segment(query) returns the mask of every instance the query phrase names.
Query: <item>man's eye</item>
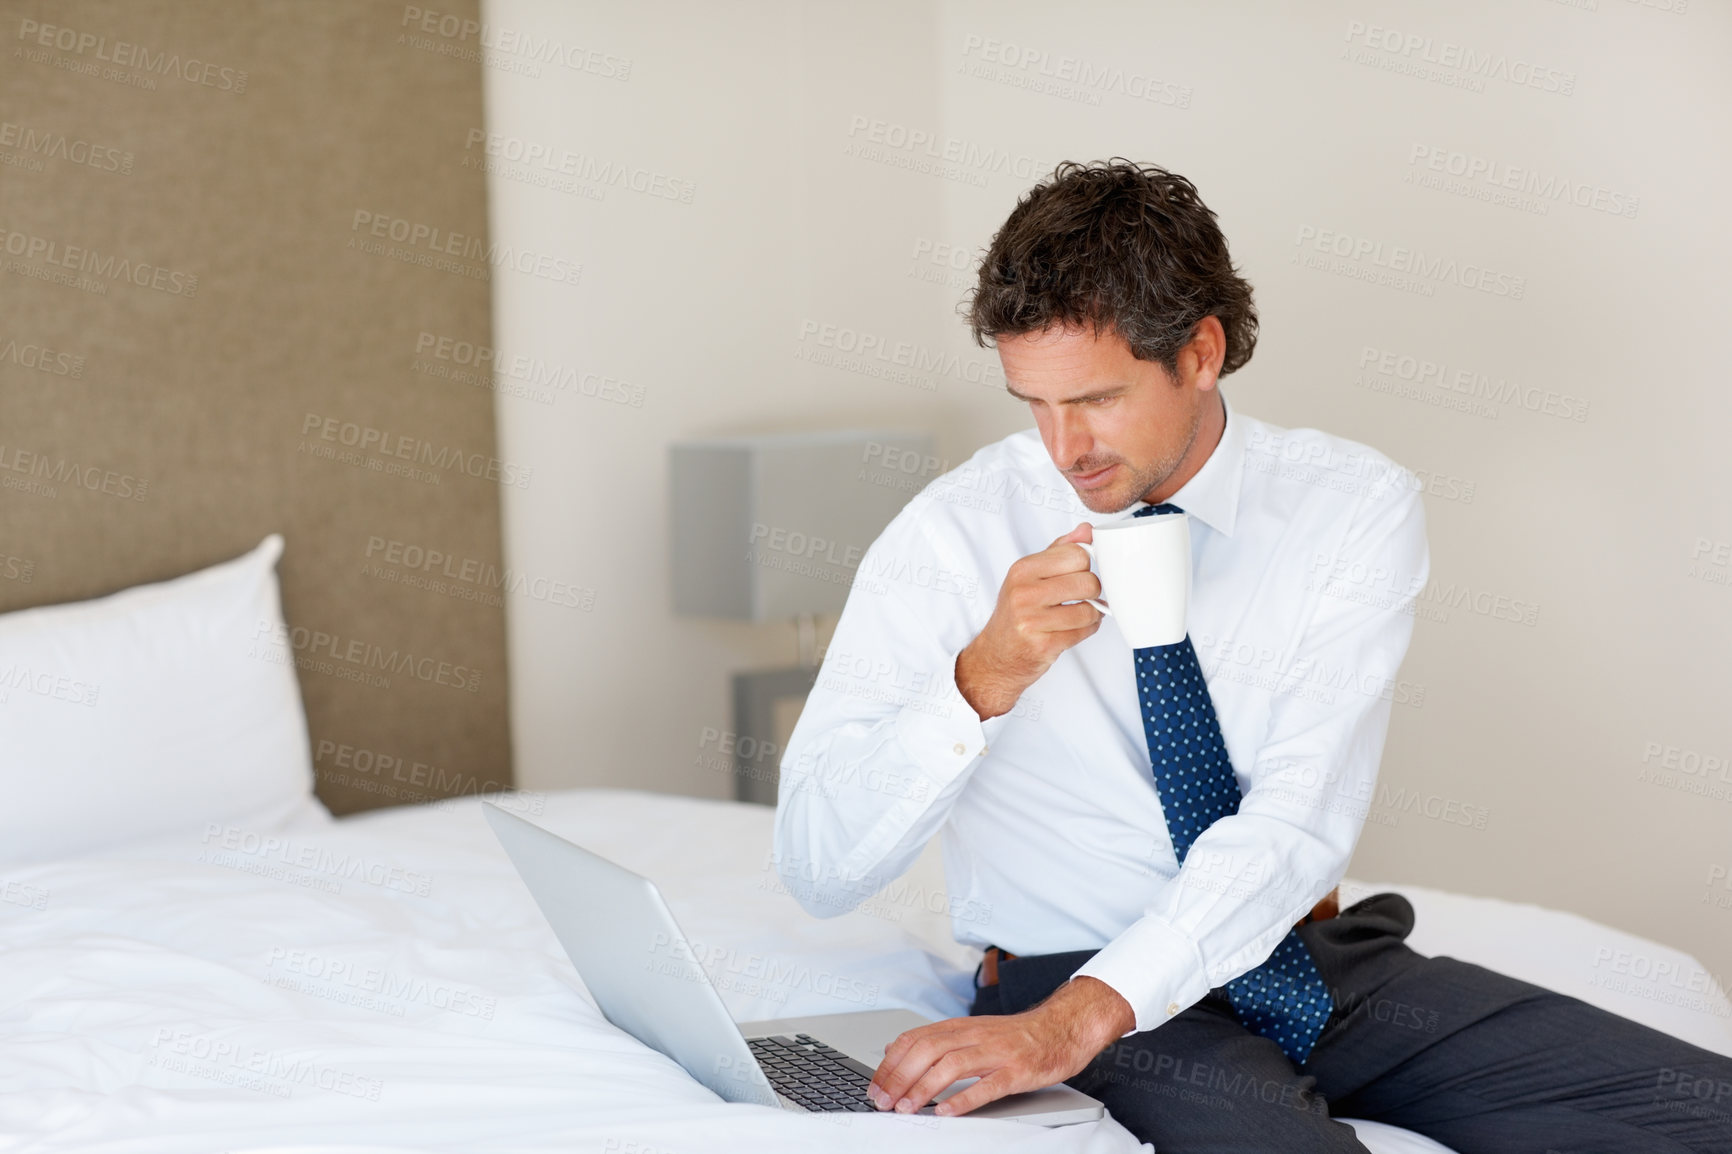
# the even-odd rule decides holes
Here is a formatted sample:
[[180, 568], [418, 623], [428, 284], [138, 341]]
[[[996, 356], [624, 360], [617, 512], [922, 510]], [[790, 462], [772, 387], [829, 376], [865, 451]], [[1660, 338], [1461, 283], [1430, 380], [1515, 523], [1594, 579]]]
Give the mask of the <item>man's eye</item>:
[[1091, 398], [1086, 402], [1093, 406], [1099, 406], [1109, 402], [1117, 398], [1110, 396]]

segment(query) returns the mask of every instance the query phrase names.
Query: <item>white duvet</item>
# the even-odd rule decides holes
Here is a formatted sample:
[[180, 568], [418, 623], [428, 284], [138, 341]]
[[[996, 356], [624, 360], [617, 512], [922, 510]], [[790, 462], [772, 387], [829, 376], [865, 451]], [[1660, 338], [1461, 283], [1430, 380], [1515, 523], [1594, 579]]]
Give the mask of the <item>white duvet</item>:
[[[603, 1020], [471, 800], [332, 821], [311, 813], [293, 832], [270, 835], [213, 825], [194, 836], [6, 872], [0, 896], [0, 1151], [232, 1151], [269, 1149], [602, 1151], [635, 1154], [800, 1150], [1134, 1151], [1140, 1145], [1114, 1121], [1050, 1130], [1006, 1122], [865, 1115], [813, 1116], [722, 1103], [671, 1062]], [[815, 920], [800, 910], [767, 868], [769, 809], [611, 790], [515, 797], [518, 812], [657, 881], [737, 1020], [900, 1006], [935, 1017], [963, 1013], [974, 958], [949, 940], [941, 880], [929, 858], [897, 889], [838, 919]], [[1732, 1013], [1714, 989], [1692, 989], [1688, 957], [1566, 915], [1409, 889], [1420, 915], [1415, 947], [1484, 962], [1590, 1000], [1732, 1054]], [[1364, 1126], [1361, 1137], [1382, 1152], [1443, 1149], [1386, 1127]], [[1510, 925], [1551, 918], [1541, 935], [1497, 933], [1499, 916]], [[1684, 983], [1654, 979], [1654, 966], [1677, 968]]]

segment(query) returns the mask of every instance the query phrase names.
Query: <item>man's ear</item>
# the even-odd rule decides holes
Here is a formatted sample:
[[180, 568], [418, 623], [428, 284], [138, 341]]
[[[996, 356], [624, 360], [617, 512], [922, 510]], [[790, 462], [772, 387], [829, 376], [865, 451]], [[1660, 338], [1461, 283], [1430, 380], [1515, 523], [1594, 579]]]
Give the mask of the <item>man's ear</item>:
[[1179, 361], [1181, 379], [1193, 382], [1200, 391], [1208, 391], [1215, 388], [1225, 356], [1226, 339], [1223, 325], [1217, 316], [1210, 315], [1199, 320], [1193, 329], [1191, 339], [1180, 352]]

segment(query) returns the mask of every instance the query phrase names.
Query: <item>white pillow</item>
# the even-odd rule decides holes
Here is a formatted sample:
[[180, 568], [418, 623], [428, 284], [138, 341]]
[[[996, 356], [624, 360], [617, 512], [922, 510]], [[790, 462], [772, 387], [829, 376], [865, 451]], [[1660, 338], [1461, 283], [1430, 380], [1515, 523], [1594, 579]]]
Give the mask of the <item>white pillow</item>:
[[0, 861], [0, 867], [64, 856], [158, 835], [202, 830], [212, 821], [270, 832], [304, 811], [312, 797], [313, 774], [305, 716], [284, 636], [276, 566], [284, 540], [276, 533], [239, 558], [178, 578], [93, 600], [0, 614]]

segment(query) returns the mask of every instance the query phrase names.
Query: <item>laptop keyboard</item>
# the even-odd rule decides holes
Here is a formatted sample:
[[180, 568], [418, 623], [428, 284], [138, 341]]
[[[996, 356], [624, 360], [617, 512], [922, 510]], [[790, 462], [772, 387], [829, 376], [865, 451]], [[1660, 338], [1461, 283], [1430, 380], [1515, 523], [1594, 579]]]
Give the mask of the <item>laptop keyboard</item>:
[[876, 1112], [865, 1093], [875, 1069], [805, 1034], [798, 1034], [791, 1037], [780, 1035], [748, 1039], [751, 1050], [776, 1091], [809, 1110], [824, 1112]]

